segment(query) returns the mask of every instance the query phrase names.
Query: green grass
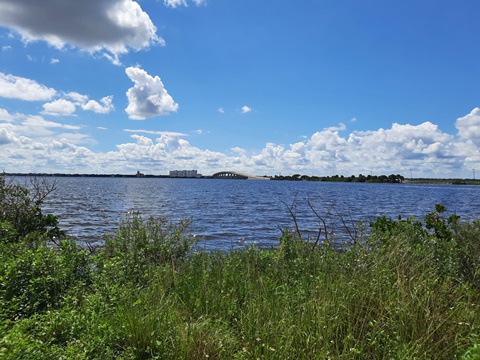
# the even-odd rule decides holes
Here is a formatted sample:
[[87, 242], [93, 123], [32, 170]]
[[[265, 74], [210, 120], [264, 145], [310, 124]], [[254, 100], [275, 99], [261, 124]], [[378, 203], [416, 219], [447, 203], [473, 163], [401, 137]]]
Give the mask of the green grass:
[[380, 219], [371, 224], [371, 233], [362, 241], [342, 250], [311, 244], [286, 231], [275, 249], [248, 248], [229, 252], [213, 252], [193, 251], [195, 240], [186, 233], [187, 221], [174, 224], [161, 220], [135, 218], [127, 219], [115, 235], [107, 239], [105, 247], [92, 256], [67, 242], [59, 248], [45, 247], [38, 242], [1, 243], [0, 280], [0, 317], [1, 321], [0, 358], [13, 359], [456, 359], [479, 359], [480, 313], [480, 222], [460, 223], [456, 217], [443, 218], [444, 207], [438, 206], [424, 221]]

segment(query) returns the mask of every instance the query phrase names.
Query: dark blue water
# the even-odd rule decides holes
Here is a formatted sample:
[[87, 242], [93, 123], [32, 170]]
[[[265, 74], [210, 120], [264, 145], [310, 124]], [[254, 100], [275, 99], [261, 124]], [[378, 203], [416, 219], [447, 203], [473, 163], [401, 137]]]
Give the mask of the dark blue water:
[[338, 241], [346, 241], [341, 218], [349, 225], [356, 224], [359, 219], [367, 222], [383, 215], [394, 218], [412, 216], [423, 218], [438, 202], [446, 205], [449, 213], [456, 213], [466, 220], [480, 219], [480, 187], [472, 186], [393, 184], [305, 182], [203, 179], [137, 178], [109, 178], [61, 177], [56, 179], [57, 190], [47, 199], [43, 210], [59, 216], [62, 228], [80, 241], [101, 242], [105, 233], [111, 233], [117, 228], [118, 224], [128, 213], [134, 212], [146, 216], [165, 217], [173, 221], [188, 217], [192, 219], [191, 232], [203, 239], [201, 245], [208, 249], [229, 249], [254, 243], [267, 247], [278, 244], [278, 239], [284, 227], [295, 228], [289, 209], [294, 213], [301, 231], [307, 236], [315, 237], [323, 219], [327, 225], [327, 233]]

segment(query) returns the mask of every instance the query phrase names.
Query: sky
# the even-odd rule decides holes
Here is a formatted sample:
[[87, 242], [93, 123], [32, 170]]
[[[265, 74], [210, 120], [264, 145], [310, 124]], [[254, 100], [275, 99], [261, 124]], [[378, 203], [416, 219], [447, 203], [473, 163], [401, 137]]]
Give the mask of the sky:
[[104, 174], [168, 174], [170, 170], [194, 169], [207, 176], [219, 171], [235, 171], [253, 175], [366, 175], [399, 174], [408, 177], [465, 178], [480, 177], [480, 28], [478, 24], [479, 0], [227, 0], [0, 0], [0, 172]]

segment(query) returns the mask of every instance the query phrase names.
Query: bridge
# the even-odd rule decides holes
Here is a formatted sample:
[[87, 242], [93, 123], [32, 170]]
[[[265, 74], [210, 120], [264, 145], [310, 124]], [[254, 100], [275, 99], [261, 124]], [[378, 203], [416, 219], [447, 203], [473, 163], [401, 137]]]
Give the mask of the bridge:
[[244, 174], [232, 171], [221, 171], [223, 172], [218, 172], [212, 175], [212, 178], [225, 179], [269, 179], [267, 178], [261, 177]]

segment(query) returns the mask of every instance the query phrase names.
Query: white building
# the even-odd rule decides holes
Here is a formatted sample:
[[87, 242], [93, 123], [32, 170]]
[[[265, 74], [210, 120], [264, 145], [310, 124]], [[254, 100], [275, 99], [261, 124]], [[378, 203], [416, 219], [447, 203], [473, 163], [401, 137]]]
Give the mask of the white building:
[[174, 171], [170, 171], [169, 176], [171, 177], [190, 178], [195, 178], [199, 176], [197, 173], [197, 170], [172, 170]]

